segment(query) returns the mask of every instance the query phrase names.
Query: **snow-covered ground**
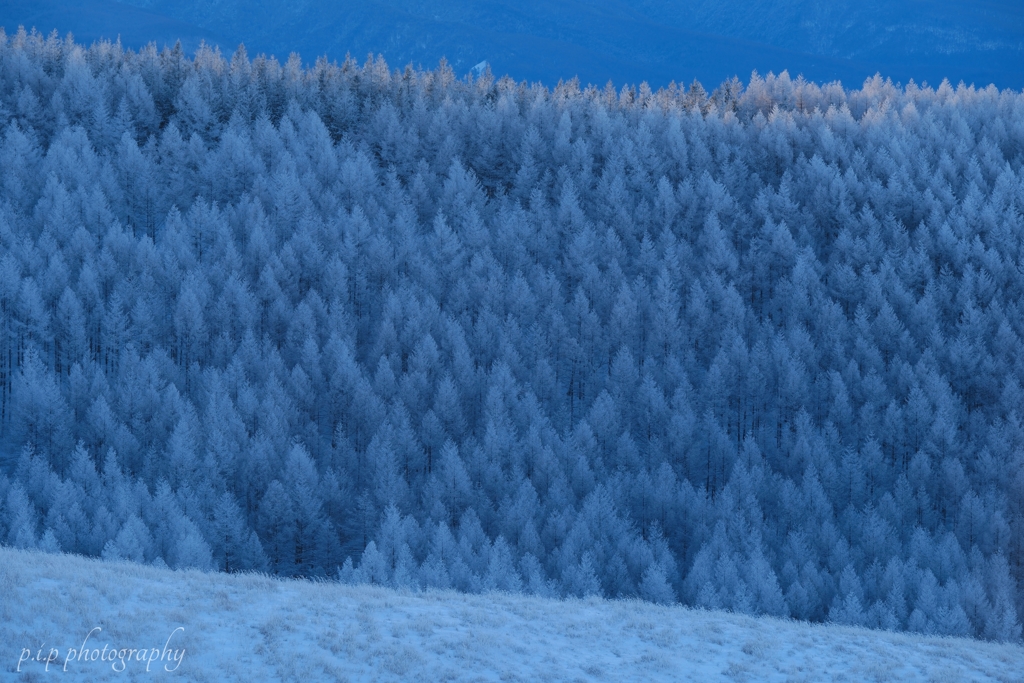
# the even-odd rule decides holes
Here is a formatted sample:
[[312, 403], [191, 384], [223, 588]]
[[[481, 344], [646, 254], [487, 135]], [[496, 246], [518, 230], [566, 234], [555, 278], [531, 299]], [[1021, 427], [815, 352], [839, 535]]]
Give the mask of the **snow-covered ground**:
[[0, 548], [0, 677], [4, 680], [147, 680], [153, 678], [198, 681], [626, 681], [1024, 681], [1024, 650], [1021, 646], [814, 625], [626, 601], [587, 600], [559, 601], [501, 594], [405, 593], [379, 588], [272, 579], [264, 576], [185, 572]]

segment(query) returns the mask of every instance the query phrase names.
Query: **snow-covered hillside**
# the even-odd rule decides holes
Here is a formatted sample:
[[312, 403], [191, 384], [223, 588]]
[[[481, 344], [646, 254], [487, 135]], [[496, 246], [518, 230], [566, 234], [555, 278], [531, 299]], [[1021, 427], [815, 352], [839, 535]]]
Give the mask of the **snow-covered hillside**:
[[525, 87], [507, 79], [456, 80], [451, 69], [392, 71], [381, 61], [302, 70], [301, 63], [166, 49], [127, 53], [111, 43], [83, 48], [20, 33], [0, 39], [0, 540], [15, 547], [196, 568], [328, 577], [338, 570], [392, 587], [520, 591], [542, 596], [632, 598], [824, 622], [1020, 642], [1024, 597], [1024, 255], [1024, 95], [994, 89], [898, 87], [876, 78], [858, 92], [781, 77], [729, 83], [714, 92]]
[[[596, 599], [561, 601], [503, 594], [467, 595], [450, 592], [404, 593], [387, 589], [269, 578], [261, 575], [206, 574], [0, 548], [0, 676], [18, 680], [149, 680], [148, 675], [191, 681], [628, 681], [1024, 681], [1024, 647], [960, 639], [927, 637], [834, 626], [824, 626], [635, 602]], [[122, 649], [146, 652], [122, 659]]]

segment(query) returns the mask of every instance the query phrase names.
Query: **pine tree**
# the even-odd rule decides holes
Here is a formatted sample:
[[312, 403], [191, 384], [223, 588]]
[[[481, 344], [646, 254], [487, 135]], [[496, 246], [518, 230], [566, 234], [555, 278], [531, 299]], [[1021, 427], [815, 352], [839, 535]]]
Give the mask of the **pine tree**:
[[[1017, 368], [1020, 277], [1014, 128], [1008, 118], [1021, 96], [868, 81], [860, 90], [816, 86], [785, 75], [670, 90], [512, 87], [483, 78], [458, 82], [450, 68], [395, 76], [381, 60], [304, 68], [236, 52], [229, 64], [212, 50], [90, 48], [25, 34], [2, 48], [0, 168], [0, 452], [0, 542], [184, 566], [330, 577], [347, 554], [342, 577], [391, 585], [622, 596], [778, 615], [1010, 640], [1019, 639], [1024, 533]], [[962, 136], [962, 121], [985, 136]]]

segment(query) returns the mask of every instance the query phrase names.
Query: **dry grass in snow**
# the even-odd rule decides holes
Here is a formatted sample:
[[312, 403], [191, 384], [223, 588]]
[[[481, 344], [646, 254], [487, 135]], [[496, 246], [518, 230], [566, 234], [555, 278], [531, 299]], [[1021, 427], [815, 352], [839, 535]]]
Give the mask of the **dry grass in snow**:
[[75, 680], [102, 681], [143, 680], [222, 681], [806, 681], [1024, 681], [1024, 648], [1012, 645], [825, 626], [632, 602], [595, 599], [562, 601], [500, 594], [405, 593], [379, 588], [272, 579], [264, 576], [185, 572], [0, 548], [0, 679], [18, 681]]

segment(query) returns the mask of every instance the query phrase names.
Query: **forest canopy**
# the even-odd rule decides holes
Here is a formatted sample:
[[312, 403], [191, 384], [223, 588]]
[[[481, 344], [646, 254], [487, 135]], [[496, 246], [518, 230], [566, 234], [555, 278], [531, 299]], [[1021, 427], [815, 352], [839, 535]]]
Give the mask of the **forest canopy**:
[[404, 587], [623, 597], [920, 632], [1019, 640], [1024, 609], [1024, 221], [1024, 95], [990, 88], [897, 86], [877, 75], [857, 90], [771, 75], [716, 87], [543, 87], [491, 76], [456, 78], [450, 68], [393, 70], [380, 59], [314, 65], [209, 50], [141, 49], [0, 32], [0, 543], [182, 567], [326, 577]]

